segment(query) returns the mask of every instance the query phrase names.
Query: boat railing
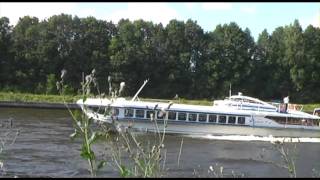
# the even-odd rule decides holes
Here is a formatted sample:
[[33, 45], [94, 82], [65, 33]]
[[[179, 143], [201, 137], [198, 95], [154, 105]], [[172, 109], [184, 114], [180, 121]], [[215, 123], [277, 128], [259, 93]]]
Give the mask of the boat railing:
[[269, 103], [277, 108], [277, 112], [285, 112], [285, 107], [283, 103], [271, 102]]
[[303, 105], [297, 104], [288, 104], [288, 109], [299, 111], [302, 111], [303, 107]]
[[[302, 111], [303, 109], [303, 105], [299, 104], [293, 104], [289, 103], [287, 107], [288, 110]], [[286, 112], [285, 107], [285, 103], [279, 103], [271, 102], [270, 104], [277, 107], [277, 112]]]

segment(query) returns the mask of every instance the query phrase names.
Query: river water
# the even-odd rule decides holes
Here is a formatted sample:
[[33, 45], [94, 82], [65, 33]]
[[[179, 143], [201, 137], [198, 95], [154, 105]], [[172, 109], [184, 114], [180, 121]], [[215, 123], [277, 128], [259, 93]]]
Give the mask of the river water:
[[[67, 111], [63, 110], [54, 110], [23, 108], [0, 108], [0, 123], [4, 124], [12, 120], [12, 127], [19, 130], [19, 134], [12, 145], [7, 142], [3, 151], [0, 155], [0, 159], [3, 163], [3, 167], [0, 175], [12, 177], [90, 177], [87, 161], [80, 157], [81, 143], [79, 139], [72, 141], [69, 136], [74, 131], [71, 117]], [[277, 165], [283, 164], [281, 157], [274, 144], [271, 143], [268, 138], [254, 137], [232, 137], [231, 139], [218, 137], [196, 137], [176, 135], [166, 135], [165, 145], [167, 152], [166, 161], [167, 177], [216, 177], [208, 173], [209, 166], [218, 167], [222, 166], [225, 176], [230, 176], [232, 170], [236, 176], [253, 177], [288, 177], [288, 171]], [[319, 138], [297, 143], [289, 143], [290, 150], [294, 150], [293, 145], [297, 144], [296, 151], [298, 153], [296, 163], [297, 177], [314, 177], [313, 168], [320, 173], [320, 147]], [[108, 164], [98, 173], [97, 177], [119, 177], [119, 173]], [[105, 145], [99, 144], [94, 147], [98, 154], [105, 152]], [[182, 138], [183, 144], [178, 167], [178, 157]], [[3, 125], [0, 129], [3, 133], [7, 130]], [[144, 136], [150, 136], [150, 134], [145, 134]]]

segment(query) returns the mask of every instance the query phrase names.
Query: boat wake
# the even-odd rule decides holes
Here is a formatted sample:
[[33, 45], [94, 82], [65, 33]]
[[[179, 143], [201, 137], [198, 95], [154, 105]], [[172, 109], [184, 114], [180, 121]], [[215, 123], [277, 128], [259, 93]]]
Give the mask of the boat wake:
[[217, 140], [221, 140], [240, 141], [261, 141], [274, 143], [279, 142], [290, 142], [294, 143], [299, 142], [303, 142], [320, 143], [320, 138], [311, 138], [305, 137], [301, 138], [293, 137], [274, 137], [270, 135], [271, 136], [266, 137], [250, 135], [207, 135], [186, 135], [187, 137], [196, 138], [206, 139]]

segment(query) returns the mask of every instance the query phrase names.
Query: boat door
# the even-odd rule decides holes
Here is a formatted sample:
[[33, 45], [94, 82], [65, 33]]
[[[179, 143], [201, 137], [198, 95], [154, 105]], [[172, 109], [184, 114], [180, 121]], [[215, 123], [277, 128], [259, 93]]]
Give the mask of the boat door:
[[313, 115], [320, 116], [320, 108], [315, 108], [313, 114]]

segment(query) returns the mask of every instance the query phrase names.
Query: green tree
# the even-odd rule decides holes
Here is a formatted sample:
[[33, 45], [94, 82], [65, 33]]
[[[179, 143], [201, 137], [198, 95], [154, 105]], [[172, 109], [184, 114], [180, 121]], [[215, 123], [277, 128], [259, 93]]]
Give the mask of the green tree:
[[[254, 63], [254, 67], [252, 71], [252, 76], [253, 82], [251, 86], [250, 86], [258, 97], [265, 99], [269, 99], [273, 97], [274, 88], [272, 74], [274, 73], [274, 63], [270, 58], [272, 52], [271, 51], [271, 37], [265, 28], [262, 33], [259, 36], [257, 42], [257, 46], [255, 55], [256, 57]], [[260, 90], [263, 89], [263, 91]]]
[[319, 53], [320, 45], [320, 29], [312, 26], [313, 25], [309, 25], [306, 29], [303, 34], [304, 38], [304, 53], [305, 59], [303, 59], [304, 62], [302, 67], [300, 66], [298, 67], [303, 68], [304, 73], [299, 82], [303, 88], [303, 89], [300, 90], [299, 94], [299, 98], [303, 102], [319, 102], [320, 98], [317, 92], [319, 92], [320, 90], [320, 71], [319, 73], [320, 65], [320, 51]]
[[12, 76], [13, 65], [11, 64], [13, 59], [11, 51], [12, 47], [12, 41], [11, 36], [12, 26], [9, 25], [9, 19], [6, 17], [1, 17], [0, 20], [0, 89], [7, 85], [13, 78], [14, 80], [13, 74]]
[[307, 63], [304, 52], [304, 41], [302, 29], [298, 21], [299, 20], [295, 20], [293, 24], [294, 25], [286, 26], [285, 29], [285, 59], [284, 59], [288, 64], [290, 68], [290, 76], [292, 81], [295, 86], [295, 90], [299, 91], [303, 89], [304, 83], [303, 85], [304, 79], [304, 77], [307, 72], [305, 72], [305, 67]]
[[39, 32], [40, 32], [39, 27], [39, 23], [38, 18], [34, 17], [25, 16], [25, 17], [19, 19], [18, 23], [13, 29], [12, 35], [13, 41], [13, 46], [12, 50], [14, 54], [14, 60], [13, 65], [15, 69], [14, 74], [15, 78], [11, 82], [14, 86], [18, 86], [22, 91], [33, 92], [36, 88], [41, 80], [41, 72], [42, 70], [41, 65], [41, 61], [38, 50], [38, 44], [41, 38]]
[[134, 21], [133, 23], [128, 20], [121, 19], [118, 24], [118, 33], [112, 38], [110, 46], [111, 56], [111, 64], [113, 68], [113, 74], [112, 74], [115, 78], [115, 82], [125, 81], [128, 87], [127, 92], [129, 95], [134, 94], [141, 84], [137, 83], [142, 81], [147, 78], [153, 78], [153, 72], [156, 68], [153, 57], [154, 55], [152, 49], [152, 42], [151, 40], [153, 28], [153, 23], [140, 20]]
[[251, 36], [248, 30], [244, 31], [235, 23], [230, 23], [229, 25], [225, 24], [222, 26], [218, 25], [214, 31], [209, 33], [210, 40], [208, 46], [208, 59], [205, 64], [206, 68], [206, 72], [208, 75], [208, 83], [210, 86], [211, 96], [215, 98], [221, 98], [228, 95], [230, 83], [231, 84], [233, 90], [241, 91], [246, 93], [248, 87], [250, 86], [248, 82], [248, 78], [250, 77], [253, 64], [254, 54], [255, 50], [253, 38]]

